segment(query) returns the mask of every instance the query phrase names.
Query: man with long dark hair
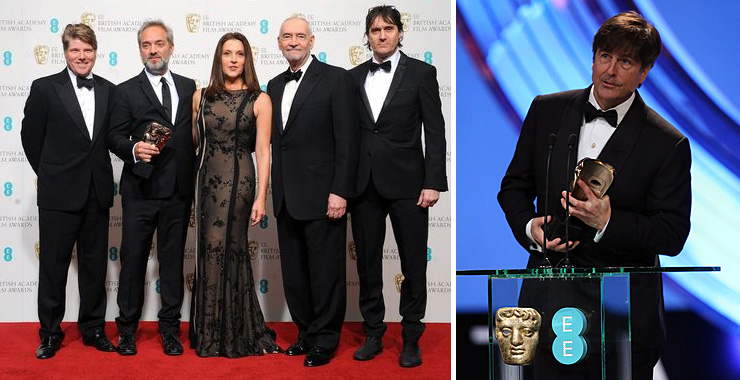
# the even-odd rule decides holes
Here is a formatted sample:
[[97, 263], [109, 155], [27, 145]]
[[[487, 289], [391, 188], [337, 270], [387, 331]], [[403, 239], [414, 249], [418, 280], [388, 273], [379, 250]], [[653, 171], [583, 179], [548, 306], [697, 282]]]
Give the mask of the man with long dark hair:
[[[359, 93], [360, 123], [360, 155], [358, 173], [358, 198], [351, 206], [353, 236], [357, 251], [357, 265], [360, 282], [360, 309], [364, 319], [365, 342], [354, 354], [354, 360], [370, 360], [382, 350], [382, 337], [385, 333], [382, 265], [386, 218], [390, 217], [399, 252], [403, 277], [399, 310], [402, 317], [403, 348], [398, 363], [404, 367], [415, 367], [422, 363], [418, 342], [425, 328], [421, 320], [425, 314], [427, 298], [426, 282], [429, 208], [437, 203], [441, 192], [447, 191], [445, 129], [436, 71], [435, 67], [410, 57], [399, 50], [403, 36], [403, 25], [400, 12], [393, 7], [385, 5], [371, 8], [366, 16], [365, 37], [374, 57], [350, 70]], [[425, 145], [422, 149], [422, 130]]]

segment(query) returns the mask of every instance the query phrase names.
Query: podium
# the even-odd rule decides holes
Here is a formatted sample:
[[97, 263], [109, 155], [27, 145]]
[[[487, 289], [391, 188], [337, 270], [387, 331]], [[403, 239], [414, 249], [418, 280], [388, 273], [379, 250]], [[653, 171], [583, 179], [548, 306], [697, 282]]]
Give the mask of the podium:
[[[609, 267], [605, 268], [549, 268], [482, 270], [464, 270], [455, 272], [459, 276], [482, 275], [488, 276], [489, 378], [497, 380], [515, 380], [527, 378], [564, 379], [579, 377], [594, 379], [611, 379], [628, 380], [632, 378], [631, 349], [632, 334], [641, 326], [633, 326], [630, 303], [630, 276], [659, 276], [668, 272], [705, 272], [720, 271], [720, 267]], [[535, 351], [522, 354], [521, 337], [516, 352], [519, 358], [534, 354], [531, 365], [513, 365], [504, 363], [495, 331], [497, 310], [503, 307], [524, 307], [536, 309], [541, 316], [538, 333], [539, 339]], [[512, 346], [510, 339], [504, 346], [505, 350]]]

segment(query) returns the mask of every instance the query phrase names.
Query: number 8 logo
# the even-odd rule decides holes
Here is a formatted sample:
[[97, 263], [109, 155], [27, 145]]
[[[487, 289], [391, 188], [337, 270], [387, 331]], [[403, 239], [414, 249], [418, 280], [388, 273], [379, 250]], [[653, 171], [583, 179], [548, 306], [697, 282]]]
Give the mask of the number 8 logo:
[[553, 317], [552, 322], [553, 330], [557, 337], [554, 341], [552, 347], [553, 354], [558, 362], [567, 365], [576, 364], [585, 358], [588, 348], [587, 342], [582, 335], [586, 330], [587, 324], [585, 315], [580, 309], [569, 307], [560, 309]]

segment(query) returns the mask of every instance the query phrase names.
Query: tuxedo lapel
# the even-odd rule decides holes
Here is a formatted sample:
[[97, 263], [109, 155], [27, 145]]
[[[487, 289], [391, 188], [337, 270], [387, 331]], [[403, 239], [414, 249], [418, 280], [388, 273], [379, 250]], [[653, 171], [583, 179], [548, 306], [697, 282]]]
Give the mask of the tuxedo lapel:
[[629, 153], [636, 143], [644, 125], [646, 116], [646, 106], [637, 92], [632, 105], [612, 136], [610, 138], [599, 156], [600, 160], [609, 164], [615, 169], [615, 175], [618, 175]]
[[273, 80], [274, 86], [274, 93], [273, 93], [275, 101], [273, 103], [274, 106], [273, 111], [273, 116], [278, 133], [283, 134], [284, 132], [282, 116], [282, 99], [284, 91], [285, 86], [285, 82], [281, 76], [277, 79]]
[[170, 119], [167, 114], [163, 106], [156, 95], [152, 86], [145, 72], [144, 73], [143, 69], [139, 76], [139, 81], [140, 87], [143, 92], [151, 104], [155, 106], [155, 107], [162, 116], [163, 120], [166, 120], [170, 125]]
[[318, 84], [323, 70], [322, 63], [314, 57], [313, 61], [309, 66], [298, 88], [292, 103], [291, 106], [289, 116], [283, 132], [287, 132], [295, 120], [297, 116], [296, 116], [303, 104], [308, 98], [314, 87]]
[[95, 107], [93, 131], [92, 141], [94, 141], [98, 136], [103, 125], [104, 118], [107, 112], [108, 98], [109, 94], [109, 90], [107, 86], [103, 85], [103, 82], [96, 77], [95, 78], [96, 82], [95, 87]]
[[173, 126], [177, 126], [181, 124], [180, 119], [187, 116], [186, 112], [192, 113], [192, 108], [185, 107], [186, 98], [187, 98], [193, 94], [185, 94], [186, 80], [182, 77], [173, 73], [172, 72], [172, 76], [178, 96], [178, 102], [177, 113], [174, 119], [175, 121]]
[[60, 73], [54, 81], [54, 88], [62, 103], [65, 109], [69, 114], [73, 120], [77, 128], [90, 140], [89, 132], [85, 123], [83, 114], [74, 89], [65, 67], [65, 70]]
[[[577, 138], [576, 143], [572, 148], [570, 154], [570, 165], [566, 168], [568, 156], [568, 140], [570, 135], [573, 134], [580, 138], [580, 132], [583, 121], [583, 113], [590, 91], [589, 87], [572, 98], [566, 108], [558, 128], [556, 143], [553, 152], [552, 172], [562, 174], [553, 176], [556, 189], [563, 190], [569, 185], [566, 180], [566, 175], [568, 179], [577, 163], [578, 149]], [[564, 168], [568, 169], [566, 173], [563, 172]]]
[[400, 56], [397, 69], [396, 69], [387, 94], [380, 112], [378, 116], [378, 121], [380, 119], [395, 95], [403, 79], [403, 77], [407, 68], [408, 57], [402, 52], [400, 52]]
[[360, 90], [361, 98], [367, 112], [368, 117], [371, 122], [375, 123], [371, 106], [365, 88], [364, 84], [367, 79], [369, 68], [369, 64], [372, 60], [369, 60], [362, 64], [359, 77], [360, 79], [357, 84], [357, 85]]

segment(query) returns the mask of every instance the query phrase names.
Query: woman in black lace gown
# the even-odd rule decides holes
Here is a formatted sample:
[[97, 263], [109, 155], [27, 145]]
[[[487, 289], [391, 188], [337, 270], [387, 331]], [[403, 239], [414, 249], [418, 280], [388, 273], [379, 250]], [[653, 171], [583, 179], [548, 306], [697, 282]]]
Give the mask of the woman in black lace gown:
[[[247, 230], [258, 223], [264, 216], [269, 176], [269, 151], [272, 109], [269, 96], [260, 90], [254, 67], [251, 48], [245, 36], [239, 33], [228, 33], [220, 39], [215, 52], [209, 86], [203, 90], [197, 90], [193, 98], [194, 139], [198, 150], [198, 165], [195, 203], [197, 240], [196, 255], [196, 275], [191, 316], [191, 346], [195, 348], [199, 356], [224, 356], [233, 358], [281, 351], [274, 341], [276, 335], [266, 325], [256, 294], [248, 246]], [[257, 164], [257, 181], [252, 155], [254, 151]]]

